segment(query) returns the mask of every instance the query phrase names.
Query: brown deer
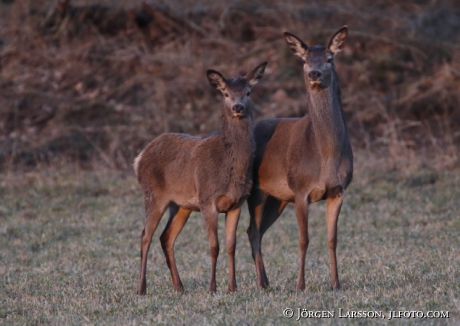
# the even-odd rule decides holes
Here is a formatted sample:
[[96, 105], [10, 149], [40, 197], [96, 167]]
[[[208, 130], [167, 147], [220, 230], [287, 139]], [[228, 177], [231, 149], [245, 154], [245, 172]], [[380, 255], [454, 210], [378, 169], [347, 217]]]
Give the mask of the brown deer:
[[215, 70], [207, 70], [207, 77], [211, 85], [221, 91], [224, 96], [224, 101], [221, 113], [220, 130], [204, 137], [196, 137], [184, 134], [172, 133], [162, 134], [147, 145], [135, 160], [134, 169], [144, 195], [144, 202], [146, 214], [145, 225], [141, 238], [141, 267], [137, 293], [143, 296], [146, 292], [146, 269], [148, 253], [152, 237], [165, 210], [169, 207], [170, 218], [160, 238], [162, 247], [172, 278], [174, 289], [179, 291], [184, 289], [178, 273], [174, 256], [174, 243], [192, 211], [201, 211], [204, 218], [210, 247], [211, 262], [210, 292], [216, 292], [216, 263], [219, 251], [217, 228], [218, 213], [226, 213], [226, 243], [229, 263], [228, 290], [233, 293], [236, 289], [234, 254], [236, 245], [236, 229], [242, 204], [249, 195], [252, 185], [252, 169], [255, 147], [253, 132], [253, 109], [250, 95], [252, 87], [262, 78], [267, 62], [263, 62], [243, 77], [228, 79]]
[[337, 268], [336, 252], [337, 238], [337, 223], [344, 192], [352, 179], [353, 163], [353, 156], [344, 119], [337, 73], [334, 66], [334, 58], [336, 53], [342, 50], [349, 30], [345, 25], [335, 33], [326, 47], [320, 45], [309, 47], [297, 37], [289, 33], [284, 33], [285, 40], [293, 53], [302, 58], [307, 97], [308, 115], [295, 119], [267, 119], [259, 121], [254, 128], [256, 151], [254, 162], [254, 185], [248, 200], [248, 205], [251, 217], [248, 232], [258, 279], [258, 286], [264, 288], [269, 285], [262, 257], [261, 246], [262, 237], [267, 230], [278, 218], [288, 203], [294, 203], [299, 233], [300, 265], [296, 289], [305, 290], [305, 279], [304, 275], [306, 251], [309, 243], [308, 230], [308, 210], [310, 204], [322, 200], [326, 200], [327, 241], [329, 250], [332, 282], [332, 289], [340, 289]]

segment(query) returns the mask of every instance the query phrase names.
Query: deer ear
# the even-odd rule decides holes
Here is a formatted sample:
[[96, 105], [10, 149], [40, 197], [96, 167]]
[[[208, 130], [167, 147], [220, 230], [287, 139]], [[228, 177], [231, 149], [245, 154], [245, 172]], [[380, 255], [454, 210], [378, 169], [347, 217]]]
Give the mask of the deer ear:
[[266, 60], [265, 62], [264, 62], [260, 64], [247, 74], [245, 77], [249, 84], [252, 86], [258, 83], [259, 81], [262, 77], [264, 73], [266, 67], [268, 63]]
[[341, 51], [343, 48], [348, 35], [348, 27], [345, 25], [336, 32], [329, 42], [328, 47], [329, 50], [334, 54]]
[[226, 85], [224, 76], [217, 71], [209, 69], [211, 70], [207, 70], [207, 77], [212, 87], [213, 87], [220, 90], [224, 89]]
[[290, 33], [286, 32], [284, 32], [285, 41], [293, 53], [298, 56], [304, 59], [308, 50], [308, 47], [301, 39], [294, 35]]

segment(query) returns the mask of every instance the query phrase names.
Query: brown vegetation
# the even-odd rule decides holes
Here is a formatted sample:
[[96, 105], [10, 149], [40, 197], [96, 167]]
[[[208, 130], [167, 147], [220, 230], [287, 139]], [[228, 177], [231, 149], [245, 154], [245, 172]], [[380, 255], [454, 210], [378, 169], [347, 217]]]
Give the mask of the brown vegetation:
[[215, 107], [217, 92], [210, 89], [205, 77], [205, 69], [212, 68], [231, 74], [240, 74], [261, 61], [269, 60], [265, 81], [254, 92], [256, 118], [302, 116], [306, 109], [301, 71], [284, 44], [282, 32], [291, 31], [311, 44], [323, 43], [332, 31], [345, 24], [350, 28], [349, 42], [336, 64], [340, 76], [344, 109], [353, 147], [385, 155], [393, 166], [434, 163], [441, 167], [458, 164], [460, 136], [460, 60], [460, 10], [456, 0], [416, 1], [412, 2], [356, 0], [311, 2], [297, 0], [264, 2], [184, 1], [131, 2], [117, 1], [49, 1], [1, 0], [0, 5], [0, 168], [33, 167], [42, 164], [60, 164], [71, 161], [89, 168], [101, 162], [111, 168], [129, 169], [133, 158], [153, 137], [164, 132], [206, 133], [218, 128], [219, 112]]

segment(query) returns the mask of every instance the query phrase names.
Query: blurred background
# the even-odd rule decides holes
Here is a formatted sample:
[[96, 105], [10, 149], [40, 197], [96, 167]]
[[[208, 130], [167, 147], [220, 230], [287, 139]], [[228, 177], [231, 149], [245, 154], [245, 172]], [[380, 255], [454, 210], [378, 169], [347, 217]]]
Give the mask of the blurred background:
[[460, 138], [460, 6], [459, 0], [371, 0], [311, 1], [289, 0], [258, 1], [174, 0], [152, 1], [0, 0], [0, 171], [14, 171], [75, 164], [84, 169], [104, 168], [130, 170], [133, 159], [152, 138], [164, 132], [180, 132], [198, 135], [218, 129], [221, 95], [209, 86], [205, 76], [206, 69], [215, 69], [227, 76], [243, 75], [261, 61], [270, 61], [265, 76], [253, 93], [256, 120], [268, 117], [300, 117], [307, 113], [301, 61], [291, 53], [285, 44], [282, 33], [288, 31], [299, 36], [308, 44], [325, 44], [337, 29], [346, 24], [350, 31], [347, 46], [337, 57], [336, 64], [340, 79], [343, 105], [353, 147], [358, 160], [395, 169], [427, 166], [441, 169], [458, 166]]

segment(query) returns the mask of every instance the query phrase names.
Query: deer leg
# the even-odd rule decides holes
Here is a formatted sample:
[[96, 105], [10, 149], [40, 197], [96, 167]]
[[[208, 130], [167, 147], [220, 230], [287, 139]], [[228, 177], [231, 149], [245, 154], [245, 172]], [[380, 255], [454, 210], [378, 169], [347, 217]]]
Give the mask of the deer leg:
[[227, 212], [226, 217], [226, 228], [225, 226], [226, 243], [228, 258], [228, 266], [229, 270], [228, 275], [228, 292], [235, 292], [237, 288], [236, 282], [235, 271], [235, 259], [236, 237], [236, 230], [240, 216], [241, 208], [240, 208]]
[[330, 260], [331, 281], [332, 289], [336, 290], [340, 289], [340, 284], [338, 276], [337, 265], [336, 251], [337, 241], [337, 224], [342, 204], [342, 196], [338, 195], [336, 198], [327, 198], [326, 209], [327, 237], [327, 241], [328, 245]]
[[183, 285], [180, 279], [175, 260], [174, 253], [174, 244], [177, 237], [180, 232], [188, 219], [191, 213], [191, 211], [180, 207], [174, 204], [170, 204], [170, 216], [167, 224], [160, 238], [161, 243], [164, 254], [169, 268], [171, 273], [173, 286], [176, 291], [183, 291]]
[[273, 197], [269, 196], [265, 204], [260, 228], [261, 236], [261, 241], [265, 232], [271, 227], [281, 214], [288, 203], [287, 201], [281, 201]]
[[[268, 197], [264, 207], [260, 226], [260, 230], [259, 247], [261, 252], [261, 245], [262, 239], [265, 233], [274, 223], [277, 220], [288, 203], [288, 202], [279, 200], [273, 197], [269, 196]], [[266, 281], [267, 287], [269, 284], [268, 278], [266, 274], [265, 267], [261, 273]]]
[[141, 260], [141, 265], [140, 276], [137, 291], [138, 295], [146, 295], [146, 275], [147, 261], [148, 253], [153, 235], [164, 212], [165, 207], [160, 208], [152, 202], [147, 206], [146, 204], [146, 220], [144, 228], [142, 232], [141, 239], [141, 250], [140, 254]]
[[309, 242], [308, 229], [308, 202], [299, 199], [295, 201], [296, 216], [298, 225], [299, 235], [300, 264], [298, 278], [296, 288], [297, 291], [303, 291], [305, 288], [305, 262], [306, 254]]
[[218, 213], [215, 207], [209, 207], [201, 210], [204, 218], [206, 227], [206, 231], [209, 243], [210, 248], [211, 264], [211, 270], [209, 290], [211, 292], [216, 292], [216, 265], [219, 252], [219, 246], [217, 229], [218, 227]]
[[252, 255], [255, 265], [257, 276], [257, 281], [258, 287], [263, 288], [268, 287], [269, 283], [268, 278], [267, 278], [261, 252], [261, 240], [260, 229], [263, 210], [267, 197], [262, 191], [253, 188], [251, 195], [247, 198], [248, 207], [250, 215], [250, 224], [247, 230], [248, 237], [251, 245]]
[[262, 257], [261, 246], [262, 239], [264, 234], [268, 229], [278, 218], [288, 203], [288, 202], [281, 201], [271, 196], [266, 196], [260, 191], [260, 193], [256, 193], [252, 196], [248, 198], [248, 207], [251, 215], [250, 224], [247, 232], [251, 243], [253, 258], [255, 262], [258, 279], [258, 286], [265, 289], [269, 284]]

